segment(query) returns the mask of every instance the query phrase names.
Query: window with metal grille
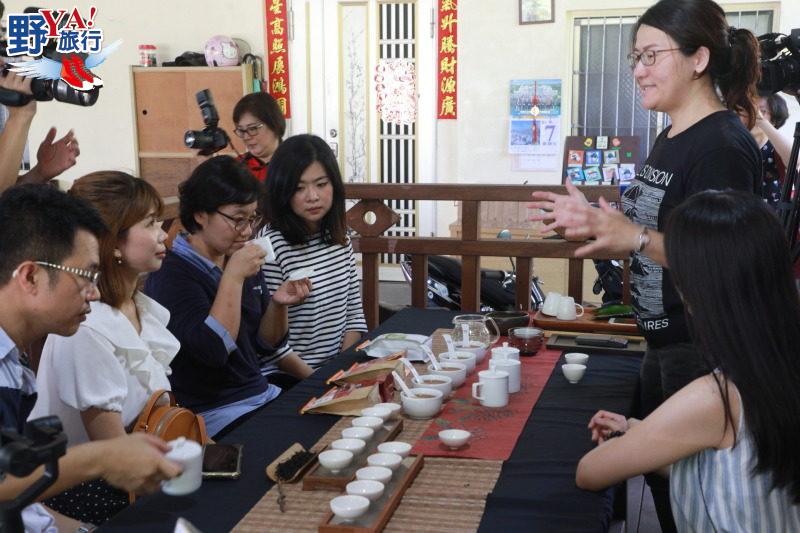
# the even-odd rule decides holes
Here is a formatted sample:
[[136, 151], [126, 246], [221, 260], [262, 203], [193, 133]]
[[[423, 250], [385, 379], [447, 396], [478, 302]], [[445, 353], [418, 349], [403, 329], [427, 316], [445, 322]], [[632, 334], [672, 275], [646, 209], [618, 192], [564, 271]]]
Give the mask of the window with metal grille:
[[[637, 17], [633, 16], [583, 17], [575, 19], [573, 33], [574, 44], [571, 134], [588, 136], [609, 135], [634, 135], [642, 138], [642, 145], [648, 153], [658, 133], [669, 123], [666, 114], [643, 109], [632, 72], [627, 63], [626, 57], [630, 50], [631, 36]], [[773, 10], [726, 12], [728, 23], [738, 28], [746, 28], [759, 35], [772, 31]]]
[[[380, 183], [414, 183], [416, 164], [416, 124], [392, 124], [379, 119], [380, 175]], [[412, 60], [416, 59], [415, 29], [416, 3], [380, 3], [380, 19], [379, 52], [381, 59], [399, 58]], [[385, 232], [386, 236], [414, 236], [416, 232], [416, 209], [415, 202], [411, 200], [386, 200], [387, 205], [401, 216], [400, 222]], [[382, 263], [399, 263], [401, 258], [398, 254], [383, 254]]]

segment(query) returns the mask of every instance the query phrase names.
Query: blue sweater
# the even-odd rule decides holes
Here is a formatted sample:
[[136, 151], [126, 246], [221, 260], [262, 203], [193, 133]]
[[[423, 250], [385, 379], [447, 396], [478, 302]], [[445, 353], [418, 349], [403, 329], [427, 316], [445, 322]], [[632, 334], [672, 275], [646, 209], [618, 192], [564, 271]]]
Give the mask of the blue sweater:
[[218, 281], [185, 259], [172, 252], [168, 252], [161, 269], [148, 275], [144, 292], [169, 310], [170, 318], [167, 327], [181, 342], [180, 351], [171, 363], [172, 373], [170, 381], [178, 402], [183, 406], [199, 412], [230, 404], [262, 393], [271, 386], [259, 370], [258, 354], [273, 351], [274, 347], [264, 346], [258, 335], [260, 321], [269, 303], [269, 292], [261, 276], [257, 275], [245, 280], [243, 287], [241, 319], [236, 345], [230, 352], [223, 338], [209, 324], [207, 319], [217, 293]]

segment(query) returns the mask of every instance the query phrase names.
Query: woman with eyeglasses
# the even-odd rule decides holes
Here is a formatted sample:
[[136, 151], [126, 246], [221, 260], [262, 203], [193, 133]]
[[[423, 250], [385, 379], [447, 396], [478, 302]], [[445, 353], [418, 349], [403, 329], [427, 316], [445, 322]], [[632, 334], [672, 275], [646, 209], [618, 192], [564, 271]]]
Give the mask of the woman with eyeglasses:
[[259, 370], [259, 359], [265, 357], [276, 359], [279, 366], [289, 368], [297, 359], [282, 346], [287, 329], [287, 306], [302, 302], [310, 290], [308, 280], [288, 281], [277, 286], [271, 295], [259, 272], [266, 255], [262, 247], [249, 241], [260, 218], [256, 206], [262, 187], [241, 163], [228, 156], [218, 156], [201, 163], [179, 187], [180, 219], [187, 231], [175, 239], [161, 269], [148, 276], [144, 291], [170, 311], [167, 328], [180, 340], [181, 348], [172, 364], [171, 385], [179, 403], [204, 417], [208, 433], [212, 437], [237, 419], [274, 399], [281, 390], [269, 383]]
[[288, 388], [298, 378], [304, 377], [333, 357], [355, 344], [367, 329], [364, 316], [355, 258], [346, 227], [344, 187], [334, 154], [323, 139], [312, 135], [296, 135], [284, 141], [273, 156], [267, 192], [264, 198], [265, 211], [272, 221], [260, 231], [259, 236], [269, 237], [277, 259], [263, 264], [262, 271], [270, 288], [279, 286], [296, 275], [306, 275], [313, 283], [313, 290], [303, 303], [289, 308], [289, 347], [305, 364], [304, 372], [288, 376], [268, 360], [263, 368], [272, 381]]
[[[65, 337], [50, 335], [45, 343], [37, 373], [38, 398], [30, 418], [56, 415], [60, 418], [70, 446], [124, 436], [127, 428], [135, 422], [151, 395], [158, 389], [169, 389], [170, 363], [178, 352], [179, 342], [166, 327], [170, 312], [139, 290], [141, 277], [160, 268], [165, 256], [165, 233], [161, 228], [162, 200], [151, 184], [121, 172], [105, 171], [92, 173], [75, 181], [69, 193], [87, 201], [96, 208], [109, 230], [100, 240], [100, 277], [97, 273], [79, 272], [88, 290], [99, 290], [101, 300], [91, 302], [91, 311], [74, 336]], [[99, 525], [128, 505], [128, 494], [99, 480], [84, 483], [48, 500], [46, 504], [61, 513], [84, 522]]]
[[247, 152], [239, 158], [260, 182], [265, 182], [267, 175], [267, 168], [273, 154], [281, 142], [286, 128], [285, 118], [276, 100], [270, 94], [259, 92], [246, 95], [239, 100], [233, 109], [234, 133], [244, 141]]
[[[692, 194], [709, 189], [736, 189], [758, 194], [761, 181], [760, 151], [739, 116], [743, 115], [751, 128], [757, 119], [756, 84], [760, 74], [758, 42], [750, 31], [729, 26], [722, 8], [711, 0], [660, 0], [643, 14], [635, 25], [631, 52], [628, 57], [644, 108], [668, 114], [671, 123], [657, 138], [647, 160], [623, 195], [621, 212], [601, 199], [599, 208], [590, 205], [576, 187], [566, 182], [568, 195], [535, 192], [530, 207], [546, 210], [530, 218], [547, 222], [545, 230], [566, 227], [566, 238], [576, 240], [595, 239], [576, 250], [576, 257], [600, 254], [632, 254], [631, 277], [633, 303], [639, 326], [649, 345], [641, 367], [642, 415], [647, 415], [676, 391], [707, 370], [692, 344], [684, 316], [683, 305], [671, 279], [664, 248], [662, 232], [670, 212]], [[655, 477], [653, 489], [662, 529], [674, 531], [666, 486]]]

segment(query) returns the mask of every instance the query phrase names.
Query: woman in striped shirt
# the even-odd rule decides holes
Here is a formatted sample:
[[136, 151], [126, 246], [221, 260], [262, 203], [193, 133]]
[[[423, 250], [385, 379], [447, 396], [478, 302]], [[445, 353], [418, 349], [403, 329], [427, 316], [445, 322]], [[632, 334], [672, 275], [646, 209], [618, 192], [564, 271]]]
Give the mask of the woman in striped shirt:
[[298, 135], [285, 140], [274, 153], [269, 168], [269, 187], [265, 197], [263, 210], [271, 222], [259, 232], [259, 236], [269, 236], [276, 256], [275, 261], [267, 261], [261, 270], [270, 289], [296, 277], [309, 277], [313, 290], [304, 301], [289, 308], [289, 336], [287, 348], [298, 354], [305, 366], [294, 370], [290, 376], [276, 373], [274, 360], [282, 354], [276, 354], [262, 361], [262, 371], [269, 376], [270, 381], [286, 388], [295, 380], [304, 378], [328, 360], [357, 342], [366, 329], [354, 254], [346, 229], [344, 187], [335, 157], [325, 141], [314, 135]]
[[758, 197], [747, 193], [706, 191], [693, 196], [673, 212], [664, 235], [670, 272], [686, 306], [694, 339], [713, 372], [694, 381], [676, 393], [641, 422], [600, 410], [589, 423], [593, 440], [601, 444], [581, 459], [575, 480], [582, 489], [598, 490], [636, 475], [660, 470], [669, 475], [673, 513], [679, 531], [800, 531], [800, 394], [796, 391], [800, 378], [800, 303], [794, 283], [788, 246], [779, 222]]

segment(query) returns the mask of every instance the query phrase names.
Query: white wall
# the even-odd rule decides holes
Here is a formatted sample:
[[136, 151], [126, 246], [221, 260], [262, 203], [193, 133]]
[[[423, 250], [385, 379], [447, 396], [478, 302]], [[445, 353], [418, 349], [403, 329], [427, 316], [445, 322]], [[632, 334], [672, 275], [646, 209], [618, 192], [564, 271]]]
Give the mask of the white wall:
[[[575, 13], [598, 12], [596, 0], [556, 0], [556, 22], [550, 24], [518, 25], [518, 0], [470, 1], [459, 2], [459, 120], [437, 123], [437, 145], [436, 180], [440, 182], [517, 183], [554, 183], [559, 181], [558, 173], [511, 172], [511, 158], [507, 152], [508, 122], [508, 84], [510, 79], [531, 78], [561, 78], [566, 92], [569, 85], [571, 62], [570, 56], [571, 18]], [[211, 35], [222, 34], [245, 39], [256, 54], [264, 56], [264, 0], [139, 0], [135, 3], [109, 0], [97, 0], [96, 24], [104, 30], [107, 42], [120, 38], [124, 40], [122, 48], [96, 70], [105, 83], [96, 106], [85, 108], [54, 102], [40, 104], [30, 135], [32, 154], [49, 127], [55, 124], [61, 134], [74, 127], [81, 144], [82, 154], [77, 165], [63, 176], [68, 181], [97, 169], [135, 169], [133, 114], [129, 66], [138, 62], [138, 43], [151, 43], [158, 46], [159, 61], [170, 60], [186, 50], [202, 51], [205, 42]], [[800, 0], [783, 0], [774, 4], [780, 6], [779, 27], [783, 32], [800, 25]], [[616, 14], [623, 10], [639, 13], [652, 3], [645, 0], [608, 0], [603, 4], [606, 12]], [[42, 7], [62, 8], [71, 7], [73, 3], [56, 0], [27, 1], [5, 0], [6, 12], [21, 12], [30, 2]], [[442, 206], [438, 234], [447, 234], [445, 227], [455, 219], [451, 206]], [[562, 134], [569, 130], [569, 98], [565, 97], [562, 112]], [[791, 135], [793, 121], [800, 120], [799, 107], [792, 101], [793, 115], [784, 129]], [[293, 91], [293, 108], [303, 107], [302, 91]], [[293, 0], [298, 19], [306, 0]], [[740, 2], [726, 2], [725, 6], [753, 6]]]

